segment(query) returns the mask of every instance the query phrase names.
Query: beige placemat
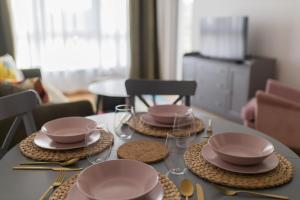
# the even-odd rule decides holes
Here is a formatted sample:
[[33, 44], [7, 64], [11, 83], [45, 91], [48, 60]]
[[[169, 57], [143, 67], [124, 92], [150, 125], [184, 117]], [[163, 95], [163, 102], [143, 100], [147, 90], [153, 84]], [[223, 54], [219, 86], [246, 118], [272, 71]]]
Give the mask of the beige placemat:
[[154, 163], [162, 160], [167, 156], [168, 152], [168, 151], [164, 144], [160, 142], [155, 141], [143, 140], [136, 140], [138, 141], [134, 141], [126, 143], [120, 146], [117, 151], [117, 154], [119, 158], [135, 160], [141, 161], [145, 163]]
[[109, 132], [107, 132], [103, 130], [98, 130], [101, 132], [101, 136], [100, 140], [96, 142], [97, 143], [91, 145], [88, 152], [86, 148], [81, 148], [69, 150], [50, 150], [41, 148], [36, 145], [35, 145], [33, 141], [36, 134], [37, 133], [34, 133], [22, 141], [21, 142], [19, 146], [21, 151], [23, 155], [34, 160], [43, 161], [64, 161], [69, 160], [73, 158], [78, 157], [82, 159], [89, 155], [95, 154], [101, 152], [110, 146], [113, 142], [113, 134]]
[[[142, 114], [138, 114], [128, 122], [128, 125], [135, 130], [140, 133], [148, 136], [161, 137], [167, 137], [167, 133], [171, 131], [173, 129], [169, 128], [164, 128], [151, 126], [144, 123], [142, 121], [140, 118], [140, 115]], [[196, 118], [195, 123], [195, 127], [193, 127], [192, 133], [198, 133], [202, 132], [205, 128], [205, 126], [202, 120], [198, 118]], [[187, 126], [187, 128], [182, 131], [182, 133], [177, 132], [178, 136], [183, 136], [188, 134], [186, 133], [190, 134], [191, 130], [191, 126]]]
[[[164, 191], [164, 200], [180, 200], [180, 195], [176, 186], [169, 178], [163, 175], [160, 175], [159, 180], [163, 187]], [[59, 187], [53, 192], [49, 199], [50, 200], [65, 200], [69, 191], [76, 181], [77, 177], [77, 175], [74, 175], [67, 180]]]
[[292, 179], [293, 175], [293, 166], [283, 155], [277, 154], [279, 161], [279, 165], [273, 170], [267, 173], [251, 175], [241, 174], [230, 172], [217, 167], [209, 163], [203, 158], [201, 154], [201, 150], [205, 143], [200, 144], [196, 144], [189, 147], [184, 156], [185, 162], [189, 170], [191, 171], [200, 177], [214, 183], [238, 188], [251, 189], [260, 189], [274, 187], [284, 184], [288, 182]]

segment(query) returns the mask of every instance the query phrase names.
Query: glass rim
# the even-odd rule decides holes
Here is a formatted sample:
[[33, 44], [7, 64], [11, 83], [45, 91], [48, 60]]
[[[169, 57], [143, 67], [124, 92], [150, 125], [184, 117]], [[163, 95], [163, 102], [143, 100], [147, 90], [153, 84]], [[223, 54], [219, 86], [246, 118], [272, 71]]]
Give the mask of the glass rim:
[[133, 110], [133, 106], [128, 105], [124, 104], [119, 105], [115, 106], [115, 111], [129, 111]]

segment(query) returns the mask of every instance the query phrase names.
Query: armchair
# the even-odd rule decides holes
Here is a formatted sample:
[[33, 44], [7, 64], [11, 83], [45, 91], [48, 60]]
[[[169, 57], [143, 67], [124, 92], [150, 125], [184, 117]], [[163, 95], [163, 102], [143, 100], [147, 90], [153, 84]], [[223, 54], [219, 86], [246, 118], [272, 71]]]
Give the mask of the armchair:
[[249, 127], [254, 128], [271, 136], [277, 139], [292, 149], [299, 154], [300, 150], [300, 92], [296, 89], [281, 83], [277, 81], [272, 80], [268, 80], [266, 87], [266, 92], [258, 91], [255, 98], [251, 99], [242, 109], [241, 116], [243, 120], [245, 125]]

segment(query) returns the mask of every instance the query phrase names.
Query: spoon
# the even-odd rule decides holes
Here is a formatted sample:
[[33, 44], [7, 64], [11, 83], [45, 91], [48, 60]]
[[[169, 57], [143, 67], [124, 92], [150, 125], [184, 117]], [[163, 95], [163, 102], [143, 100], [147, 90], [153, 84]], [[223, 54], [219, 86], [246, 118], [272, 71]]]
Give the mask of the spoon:
[[194, 190], [193, 184], [190, 180], [186, 179], [185, 179], [181, 182], [180, 187], [180, 192], [184, 197], [185, 195], [185, 199], [188, 200], [191, 195], [192, 197]]
[[61, 166], [67, 166], [72, 165], [79, 161], [79, 158], [72, 158], [72, 159], [62, 162], [32, 162], [22, 163], [19, 165], [38, 165], [43, 164], [41, 165], [46, 164], [57, 164]]

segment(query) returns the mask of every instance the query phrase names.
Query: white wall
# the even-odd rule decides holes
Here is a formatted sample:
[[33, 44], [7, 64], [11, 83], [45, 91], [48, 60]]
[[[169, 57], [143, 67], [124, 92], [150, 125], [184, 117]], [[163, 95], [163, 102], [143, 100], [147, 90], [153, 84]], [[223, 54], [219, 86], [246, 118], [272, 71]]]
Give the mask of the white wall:
[[200, 46], [199, 35], [199, 21], [202, 16], [220, 16], [241, 15], [245, 15], [249, 16], [249, 43], [248, 48], [250, 54], [276, 58], [277, 62], [277, 72], [279, 80], [294, 86], [300, 88], [300, 0], [195, 0], [194, 15], [194, 29], [193, 33], [194, 49], [198, 51]]

